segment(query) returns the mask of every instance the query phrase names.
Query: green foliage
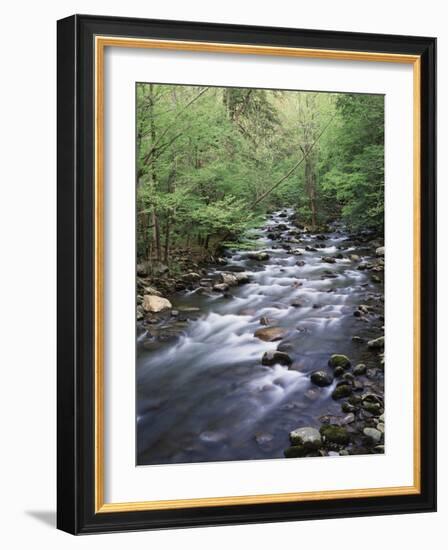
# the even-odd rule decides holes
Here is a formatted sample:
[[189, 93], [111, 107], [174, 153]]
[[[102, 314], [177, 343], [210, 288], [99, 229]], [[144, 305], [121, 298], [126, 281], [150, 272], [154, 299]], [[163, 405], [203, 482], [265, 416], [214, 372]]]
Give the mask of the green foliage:
[[224, 198], [198, 208], [194, 211], [190, 213], [191, 221], [199, 230], [203, 234], [212, 236], [228, 234], [231, 235], [237, 235], [246, 229], [247, 223], [251, 216], [246, 210], [244, 200], [230, 196]]
[[341, 94], [337, 101], [337, 106], [341, 119], [334, 137], [338, 142], [337, 155], [330, 153], [325, 166], [326, 170], [322, 178], [322, 188], [328, 197], [335, 198], [341, 209], [343, 219], [354, 228], [373, 228], [379, 231], [383, 231], [384, 212], [384, 96]]
[[[295, 207], [305, 223], [318, 224], [341, 217], [353, 227], [369, 226], [381, 229], [383, 221], [384, 161], [384, 104], [382, 96], [307, 92], [288, 92], [250, 89], [146, 84], [137, 84], [137, 211], [138, 255], [145, 260], [170, 262], [170, 251], [183, 249], [210, 254], [224, 241], [239, 247], [252, 246], [246, 230], [257, 225], [265, 211], [287, 206]], [[284, 176], [303, 158], [303, 162], [283, 181]]]

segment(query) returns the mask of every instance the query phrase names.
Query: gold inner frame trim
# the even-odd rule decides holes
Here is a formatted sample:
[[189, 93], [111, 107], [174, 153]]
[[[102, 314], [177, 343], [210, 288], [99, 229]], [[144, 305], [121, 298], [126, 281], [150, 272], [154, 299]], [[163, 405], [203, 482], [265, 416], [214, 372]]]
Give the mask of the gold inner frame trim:
[[[95, 452], [94, 481], [95, 488], [94, 505], [95, 513], [101, 513], [190, 508], [217, 506], [308, 501], [420, 494], [421, 490], [421, 424], [420, 420], [421, 372], [420, 330], [421, 302], [420, 290], [421, 250], [420, 224], [421, 220], [421, 91], [421, 56], [372, 52], [314, 49], [205, 42], [127, 38], [108, 36], [96, 36], [94, 45], [95, 65], [95, 266], [94, 290], [95, 296], [94, 394], [95, 398], [94, 445]], [[413, 242], [414, 254], [413, 277], [413, 330], [414, 338], [413, 361], [413, 485], [407, 486], [269, 494], [133, 502], [105, 503], [104, 498], [104, 53], [106, 47], [136, 48], [243, 54], [321, 59], [413, 64]]]

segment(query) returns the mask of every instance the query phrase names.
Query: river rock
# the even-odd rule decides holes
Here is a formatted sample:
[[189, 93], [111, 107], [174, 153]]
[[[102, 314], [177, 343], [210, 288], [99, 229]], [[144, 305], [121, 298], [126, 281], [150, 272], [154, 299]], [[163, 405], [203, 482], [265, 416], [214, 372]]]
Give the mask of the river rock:
[[353, 405], [355, 406], [359, 406], [361, 404], [362, 398], [360, 395], [353, 394], [348, 398], [348, 402]]
[[213, 290], [220, 292], [225, 292], [225, 291], [229, 290], [229, 285], [225, 283], [218, 283], [213, 286]]
[[382, 247], [378, 247], [376, 250], [376, 255], [379, 256], [384, 256], [385, 254], [385, 248], [383, 245]]
[[219, 257], [217, 259], [216, 257], [215, 263], [220, 266], [222, 266], [227, 265], [228, 261], [225, 258]]
[[290, 356], [286, 353], [279, 351], [269, 351], [264, 353], [261, 361], [262, 365], [272, 366], [276, 364], [286, 365], [287, 366], [291, 365], [293, 361]]
[[350, 412], [342, 419], [342, 423], [345, 424], [350, 424], [354, 422], [355, 421], [355, 417], [354, 413]]
[[221, 273], [221, 277], [222, 283], [223, 283], [229, 286], [237, 286], [238, 284], [238, 280], [236, 276], [236, 275], [229, 273], [223, 272]]
[[244, 266], [236, 265], [228, 265], [226, 266], [226, 270], [227, 272], [238, 273], [246, 271]]
[[148, 275], [149, 271], [149, 266], [145, 263], [139, 263], [138, 265], [137, 263], [136, 270], [137, 276], [142, 277], [144, 277]]
[[383, 349], [384, 347], [384, 336], [383, 336], [376, 339], [368, 341], [368, 347], [372, 349]]
[[368, 400], [366, 401], [376, 402], [382, 404], [382, 398], [377, 394], [372, 391], [369, 391], [362, 395], [362, 400]]
[[346, 401], [342, 403], [341, 408], [342, 412], [349, 413], [354, 412], [356, 411], [356, 407], [352, 404], [347, 401]]
[[322, 257], [321, 260], [326, 263], [330, 263], [332, 264], [336, 263], [336, 262], [335, 258], [327, 256], [328, 257]]
[[257, 253], [249, 253], [247, 257], [250, 259], [260, 261], [265, 261], [269, 260], [269, 254], [265, 252], [259, 252]]
[[294, 350], [294, 346], [289, 342], [282, 342], [277, 345], [277, 351], [286, 352], [291, 352]]
[[345, 369], [342, 367], [339, 366], [335, 368], [333, 372], [334, 376], [337, 378], [341, 377], [345, 373]]
[[268, 341], [269, 342], [281, 340], [285, 335], [287, 331], [285, 329], [278, 327], [268, 327], [264, 328], [261, 328], [255, 331], [254, 336], [264, 341]]
[[162, 295], [159, 291], [154, 288], [150, 286], [145, 286], [144, 289], [144, 294], [147, 294], [161, 297]]
[[349, 434], [346, 428], [338, 426], [331, 424], [325, 424], [320, 427], [320, 433], [326, 441], [337, 444], [342, 445], [346, 445], [350, 440]]
[[382, 434], [379, 430], [370, 427], [366, 427], [363, 431], [364, 435], [374, 444], [378, 444], [381, 440]]
[[238, 285], [246, 284], [250, 282], [250, 276], [248, 273], [242, 272], [240, 273], [236, 273], [235, 276]]
[[344, 355], [338, 354], [333, 354], [330, 358], [328, 363], [330, 367], [334, 368], [339, 367], [343, 367], [341, 368], [348, 369], [350, 366], [350, 361], [348, 357]]
[[173, 308], [169, 300], [165, 298], [153, 295], [144, 295], [143, 300], [143, 308], [149, 312], [156, 313], [167, 310]]
[[[345, 381], [350, 384], [354, 382], [355, 378], [353, 374], [349, 372], [344, 372], [343, 376], [342, 374], [343, 381]], [[342, 382], [337, 385], [342, 385]]]
[[366, 400], [365, 400], [363, 401], [362, 402], [362, 408], [372, 414], [375, 415], [379, 414], [381, 407], [380, 403]]
[[318, 430], [312, 427], [302, 427], [291, 431], [289, 435], [292, 445], [302, 445], [306, 448], [311, 450], [315, 450], [320, 448], [322, 444], [322, 439], [321, 435]]
[[333, 381], [333, 377], [325, 371], [320, 370], [318, 371], [314, 371], [311, 375], [311, 381], [316, 385], [320, 387], [323, 387], [331, 385]]
[[367, 370], [367, 368], [365, 364], [360, 363], [353, 368], [353, 374], [356, 376], [360, 376], [365, 374]]
[[284, 452], [284, 456], [287, 458], [293, 458], [304, 457], [308, 451], [304, 446], [298, 445], [296, 446], [292, 446], [287, 448]]
[[349, 384], [344, 383], [341, 385], [336, 387], [332, 393], [331, 395], [334, 400], [338, 400], [345, 397], [349, 397], [351, 395], [352, 391], [352, 390]]
[[201, 279], [201, 275], [195, 272], [190, 272], [186, 274], [184, 274], [181, 278], [182, 280], [186, 282], [197, 282]]

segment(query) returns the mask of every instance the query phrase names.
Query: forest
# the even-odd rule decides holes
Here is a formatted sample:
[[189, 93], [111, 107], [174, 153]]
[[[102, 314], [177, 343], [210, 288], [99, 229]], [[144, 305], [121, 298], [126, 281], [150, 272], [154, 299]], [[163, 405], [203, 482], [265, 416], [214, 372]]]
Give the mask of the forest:
[[203, 260], [214, 256], [222, 245], [230, 242], [243, 247], [246, 230], [258, 226], [264, 214], [277, 208], [293, 207], [299, 220], [311, 230], [318, 230], [330, 222], [340, 219], [350, 230], [371, 229], [380, 235], [383, 230], [384, 198], [384, 99], [382, 95], [373, 95], [171, 85], [139, 83], [136, 90], [137, 204], [137, 260], [151, 272], [162, 264], [174, 269], [179, 257], [186, 256]]
[[384, 453], [384, 287], [385, 253], [383, 229], [384, 207], [384, 96], [371, 95], [169, 85], [143, 84], [137, 85], [137, 285], [136, 289], [137, 351], [137, 461], [139, 465], [276, 458], [324, 457]]

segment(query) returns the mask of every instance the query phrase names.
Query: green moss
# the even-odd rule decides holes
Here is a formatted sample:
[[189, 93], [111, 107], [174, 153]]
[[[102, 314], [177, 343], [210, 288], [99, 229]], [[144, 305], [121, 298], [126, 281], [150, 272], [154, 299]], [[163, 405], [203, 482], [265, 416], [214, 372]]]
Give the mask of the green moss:
[[367, 368], [365, 364], [359, 363], [361, 364], [356, 365], [353, 370], [353, 374], [356, 376], [360, 376], [365, 374], [367, 369]]
[[330, 358], [328, 363], [330, 367], [334, 368], [339, 367], [343, 367], [341, 368], [348, 369], [350, 366], [350, 361], [348, 357], [344, 355], [338, 354], [333, 354]]
[[332, 398], [336, 400], [346, 397], [348, 397], [352, 394], [352, 390], [350, 386], [347, 384], [342, 384], [344, 385], [337, 386], [332, 393]]
[[363, 409], [373, 414], [379, 414], [379, 413], [381, 409], [381, 405], [378, 403], [367, 401], [363, 401], [362, 404]]
[[346, 429], [342, 427], [334, 425], [329, 424], [321, 425], [320, 431], [321, 435], [328, 441], [334, 443], [344, 445], [349, 443], [350, 438], [348, 433]]
[[308, 451], [303, 445], [295, 445], [287, 448], [284, 452], [284, 456], [287, 458], [291, 458], [304, 457]]

